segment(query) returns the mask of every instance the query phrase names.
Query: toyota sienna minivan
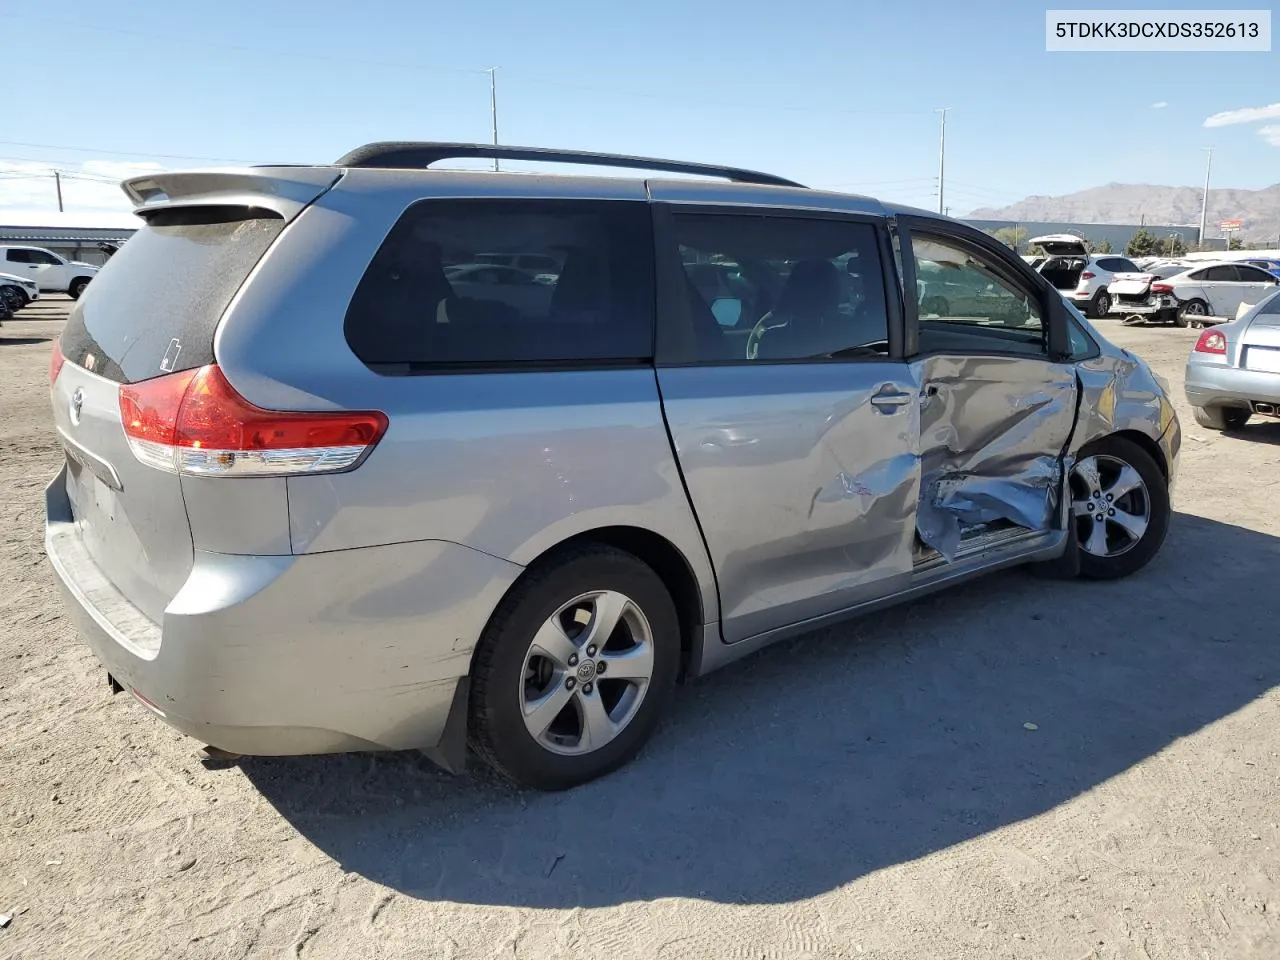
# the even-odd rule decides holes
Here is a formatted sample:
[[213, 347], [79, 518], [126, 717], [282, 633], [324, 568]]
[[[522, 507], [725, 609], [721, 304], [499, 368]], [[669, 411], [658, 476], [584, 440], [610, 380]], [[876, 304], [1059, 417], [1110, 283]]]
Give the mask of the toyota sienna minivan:
[[[390, 143], [359, 148], [332, 165], [149, 174], [123, 184], [143, 224], [76, 302], [51, 362], [51, 402], [66, 462], [48, 488], [46, 547], [71, 611], [113, 685], [180, 730], [220, 750], [255, 756], [417, 748], [455, 771], [470, 750], [514, 782], [555, 790], [588, 781], [631, 759], [662, 718], [679, 678], [701, 675], [784, 637], [1017, 564], [1057, 577], [1121, 578], [1150, 562], [1167, 533], [1180, 430], [1164, 388], [1141, 359], [1106, 342], [1050, 285], [1006, 247], [958, 221], [749, 171], [643, 158], [478, 145]], [[447, 171], [431, 165], [460, 157], [495, 157], [683, 175], [651, 179]], [[693, 281], [716, 263], [735, 278], [722, 289]], [[968, 293], [945, 310], [932, 292], [949, 284]], [[509, 256], [500, 270], [460, 270]]]

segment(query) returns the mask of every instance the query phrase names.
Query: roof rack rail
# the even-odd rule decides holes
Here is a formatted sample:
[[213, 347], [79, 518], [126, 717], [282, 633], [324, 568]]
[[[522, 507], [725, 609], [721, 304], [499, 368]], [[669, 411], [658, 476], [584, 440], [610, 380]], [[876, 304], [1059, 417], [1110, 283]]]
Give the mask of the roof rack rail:
[[649, 170], [724, 178], [735, 182], [777, 186], [800, 187], [804, 185], [771, 174], [723, 166], [603, 153], [469, 143], [435, 142], [410, 142], [375, 142], [354, 149], [336, 161], [335, 166], [365, 168], [424, 168], [442, 160], [470, 158], [502, 159], [602, 166]]

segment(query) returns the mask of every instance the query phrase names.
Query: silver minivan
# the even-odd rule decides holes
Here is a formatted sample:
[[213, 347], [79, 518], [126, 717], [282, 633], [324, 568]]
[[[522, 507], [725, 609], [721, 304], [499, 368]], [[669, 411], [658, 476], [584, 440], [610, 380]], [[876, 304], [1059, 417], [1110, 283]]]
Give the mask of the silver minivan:
[[[112, 683], [178, 729], [225, 752], [264, 755], [418, 748], [455, 771], [470, 750], [515, 782], [555, 790], [597, 777], [631, 758], [660, 721], [679, 678], [701, 675], [784, 637], [1017, 564], [1051, 576], [1121, 577], [1144, 567], [1165, 539], [1181, 431], [1163, 386], [1139, 358], [1108, 343], [1020, 258], [976, 229], [925, 212], [807, 188], [764, 173], [642, 158], [475, 145], [369, 144], [331, 165], [152, 174], [124, 183], [143, 225], [77, 301], [51, 361], [51, 405], [67, 461], [47, 490], [46, 549], [80, 628]], [[429, 170], [436, 162], [478, 156], [685, 174], [651, 180]], [[961, 292], [943, 310], [922, 291], [942, 284]], [[502, 270], [466, 270], [508, 255]]]

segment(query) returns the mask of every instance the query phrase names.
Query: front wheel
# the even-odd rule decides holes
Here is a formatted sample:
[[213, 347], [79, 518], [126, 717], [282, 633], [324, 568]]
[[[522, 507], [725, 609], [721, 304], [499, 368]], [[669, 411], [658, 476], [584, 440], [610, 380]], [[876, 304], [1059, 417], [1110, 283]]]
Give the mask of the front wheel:
[[1162, 472], [1150, 454], [1131, 440], [1112, 435], [1083, 447], [1070, 475], [1071, 512], [1080, 552], [1080, 571], [1082, 576], [1095, 579], [1116, 579], [1130, 575], [1145, 566], [1157, 553], [1166, 536], [1171, 517], [1171, 507], [1167, 482]]
[[79, 277], [73, 280], [69, 285], [68, 290], [68, 295], [73, 299], [78, 300], [82, 295], [89, 282], [89, 278]]
[[674, 603], [658, 574], [636, 557], [601, 544], [572, 550], [530, 571], [502, 602], [478, 643], [471, 678], [469, 740], [474, 750], [499, 774], [521, 785], [550, 790], [571, 788], [610, 772], [631, 758], [652, 733], [674, 690], [680, 659], [680, 626]]

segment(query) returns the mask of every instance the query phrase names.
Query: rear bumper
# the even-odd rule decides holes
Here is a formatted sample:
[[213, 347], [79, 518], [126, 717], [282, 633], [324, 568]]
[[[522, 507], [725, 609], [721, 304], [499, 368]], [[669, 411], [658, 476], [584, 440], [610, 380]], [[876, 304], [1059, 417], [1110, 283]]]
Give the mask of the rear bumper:
[[1204, 408], [1222, 406], [1245, 407], [1251, 402], [1280, 403], [1280, 374], [1246, 370], [1225, 365], [1214, 365], [1189, 362], [1186, 366], [1185, 377], [1185, 391], [1188, 402], [1195, 406]]
[[439, 745], [460, 679], [468, 673], [472, 649], [491, 612], [522, 568], [457, 544], [429, 541], [304, 556], [236, 556], [198, 552], [190, 577], [167, 607], [161, 624], [149, 620], [119, 594], [85, 551], [71, 516], [61, 473], [47, 489], [46, 549], [71, 614], [86, 642], [116, 681], [178, 730], [212, 746], [247, 755], [285, 755], [383, 749], [429, 749]]

